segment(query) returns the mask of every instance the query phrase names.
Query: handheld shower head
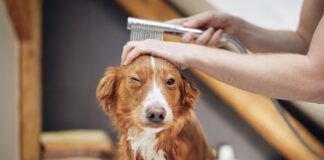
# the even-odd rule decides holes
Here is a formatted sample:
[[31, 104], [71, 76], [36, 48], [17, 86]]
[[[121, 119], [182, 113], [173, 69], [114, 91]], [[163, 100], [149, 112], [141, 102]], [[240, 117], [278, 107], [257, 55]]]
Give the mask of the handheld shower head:
[[[180, 35], [189, 32], [195, 33], [197, 37], [203, 33], [203, 31], [198, 29], [186, 28], [182, 26], [178, 25], [169, 24], [155, 21], [141, 19], [130, 17], [129, 17], [127, 21], [127, 29], [131, 30], [131, 32], [130, 41], [137, 40], [154, 39], [163, 40], [163, 34], [165, 33], [174, 34], [178, 34]], [[220, 41], [223, 47], [224, 46], [233, 47], [239, 51], [241, 53], [247, 53], [247, 52], [244, 46], [235, 38], [225, 33], [221, 37]]]
[[183, 34], [187, 32], [192, 32], [197, 34], [198, 35], [202, 34], [203, 32], [202, 30], [187, 28], [177, 25], [170, 24], [154, 21], [141, 19], [130, 17], [128, 18], [127, 29], [131, 29], [135, 27], [136, 27], [155, 30], [161, 30], [165, 33], [178, 34]]

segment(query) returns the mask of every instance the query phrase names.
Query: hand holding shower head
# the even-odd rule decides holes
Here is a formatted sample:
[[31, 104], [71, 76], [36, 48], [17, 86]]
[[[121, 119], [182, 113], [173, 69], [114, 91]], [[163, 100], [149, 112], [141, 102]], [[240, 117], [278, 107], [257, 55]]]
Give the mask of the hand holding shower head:
[[203, 33], [203, 31], [196, 29], [187, 28], [177, 25], [170, 24], [154, 21], [141, 19], [130, 17], [129, 16], [128, 21], [127, 29], [131, 29], [135, 27], [136, 27], [154, 30], [161, 30], [166, 33], [179, 34], [183, 34], [187, 32], [192, 32], [197, 34], [198, 35], [199, 35]]
[[[163, 40], [163, 35], [164, 33], [175, 34], [183, 34], [187, 32], [191, 32], [196, 34], [196, 36], [202, 35], [203, 31], [198, 29], [186, 28], [179, 25], [176, 25], [170, 24], [154, 21], [141, 19], [130, 17], [129, 16], [127, 25], [127, 29], [131, 30], [131, 34], [130, 39], [131, 41], [138, 40], [152, 39]], [[245, 48], [238, 40], [231, 36], [225, 33], [224, 33], [220, 39], [221, 43], [223, 46], [228, 45], [233, 46], [241, 53], [247, 53], [246, 49]]]

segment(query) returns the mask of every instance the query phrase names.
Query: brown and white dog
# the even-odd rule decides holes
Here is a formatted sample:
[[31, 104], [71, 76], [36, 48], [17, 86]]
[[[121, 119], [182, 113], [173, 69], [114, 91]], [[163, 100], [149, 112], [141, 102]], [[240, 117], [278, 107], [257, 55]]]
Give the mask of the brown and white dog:
[[200, 160], [208, 160], [213, 159], [212, 150], [208, 145], [202, 129], [194, 113], [194, 105], [199, 97], [199, 92], [186, 78], [182, 76], [177, 68], [170, 63], [162, 59], [145, 55], [137, 58], [130, 65], [119, 67], [110, 67], [101, 80], [97, 88], [97, 98], [104, 109], [110, 116], [119, 131], [118, 159], [123, 160]]

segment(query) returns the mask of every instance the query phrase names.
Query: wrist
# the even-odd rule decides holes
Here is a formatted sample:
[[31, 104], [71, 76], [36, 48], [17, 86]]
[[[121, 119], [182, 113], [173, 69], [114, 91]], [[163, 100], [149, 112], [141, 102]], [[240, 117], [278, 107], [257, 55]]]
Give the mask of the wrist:
[[193, 68], [191, 67], [195, 68], [195, 65], [199, 56], [196, 56], [200, 54], [197, 52], [201, 52], [201, 50], [202, 50], [200, 45], [192, 44], [190, 44], [190, 48], [189, 46], [186, 54], [187, 55], [186, 58], [186, 63], [188, 68]]
[[188, 55], [187, 60], [188, 68], [201, 68], [203, 64], [207, 63], [204, 61], [207, 59], [209, 50], [208, 50], [209, 48], [208, 47], [194, 44], [193, 43], [191, 48], [190, 46], [190, 51]]
[[238, 17], [234, 16], [233, 15], [231, 22], [232, 20], [231, 24], [233, 29], [232, 33], [229, 33], [233, 36], [236, 37], [240, 37], [241, 33], [241, 30], [244, 30], [248, 24], [246, 21]]

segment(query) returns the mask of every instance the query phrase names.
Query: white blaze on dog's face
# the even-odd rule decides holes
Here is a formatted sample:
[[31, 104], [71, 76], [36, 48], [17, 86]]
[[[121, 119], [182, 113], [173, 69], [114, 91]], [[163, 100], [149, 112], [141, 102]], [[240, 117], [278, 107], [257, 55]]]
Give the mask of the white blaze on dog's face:
[[130, 65], [124, 66], [117, 68], [109, 68], [105, 75], [100, 82], [97, 89], [97, 97], [101, 104], [110, 115], [119, 129], [128, 129], [135, 126], [142, 129], [149, 128], [160, 128], [165, 129], [172, 126], [172, 123], [187, 113], [192, 107], [198, 96], [198, 90], [182, 76], [177, 68], [173, 65], [165, 60], [148, 56], [140, 56], [133, 61]]
[[[141, 117], [142, 121], [145, 126], [156, 127], [161, 126], [161, 124], [169, 122], [173, 120], [173, 116], [172, 109], [166, 99], [162, 92], [163, 88], [163, 84], [159, 84], [158, 78], [159, 79], [163, 76], [158, 74], [160, 73], [156, 70], [155, 58], [151, 56], [150, 60], [152, 71], [152, 83], [150, 88], [147, 94], [145, 99], [143, 100], [141, 110]], [[175, 81], [174, 76], [170, 73], [166, 79], [166, 85], [170, 86], [175, 85]]]

